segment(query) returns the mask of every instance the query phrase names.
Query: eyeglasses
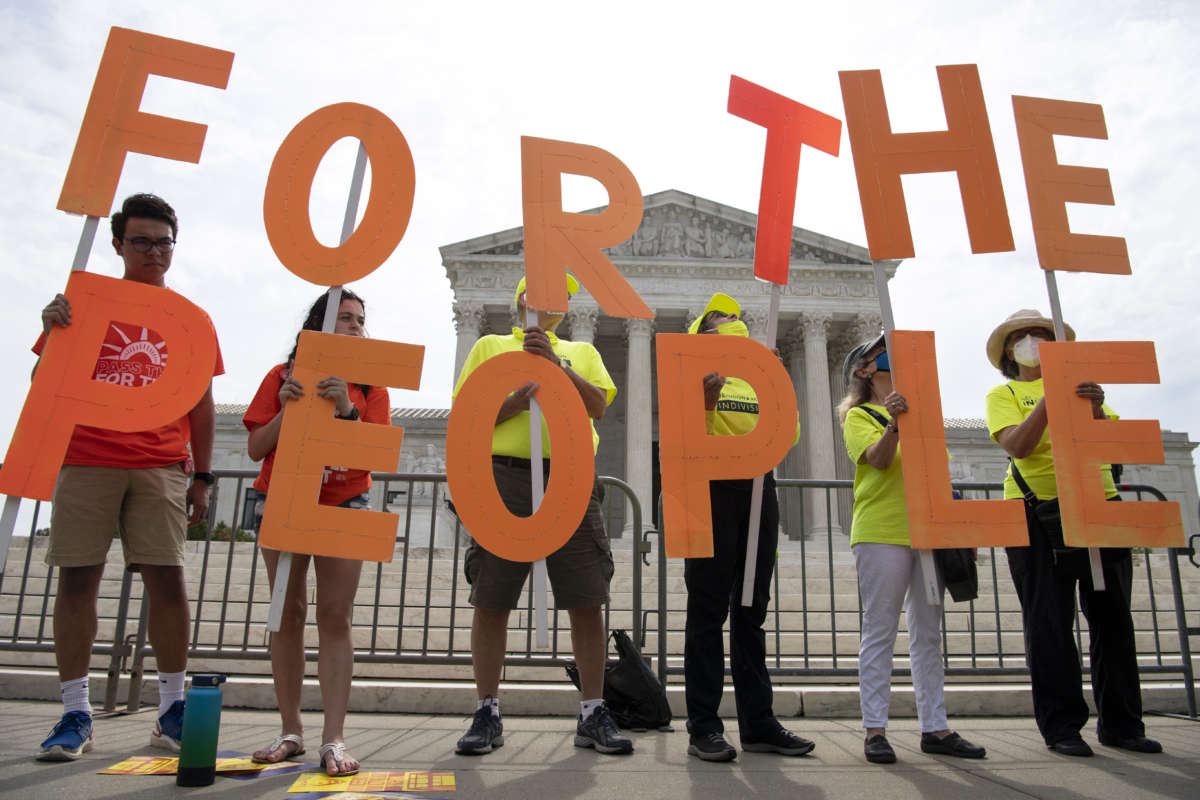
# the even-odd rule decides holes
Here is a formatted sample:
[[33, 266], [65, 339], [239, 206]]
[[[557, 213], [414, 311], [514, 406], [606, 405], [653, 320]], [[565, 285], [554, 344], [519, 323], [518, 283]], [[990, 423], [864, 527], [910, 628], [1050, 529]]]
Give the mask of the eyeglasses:
[[129, 243], [137, 253], [148, 253], [153, 247], [161, 253], [170, 253], [173, 249], [176, 240], [172, 238], [164, 238], [156, 240], [152, 240], [146, 237], [135, 237], [123, 239]]

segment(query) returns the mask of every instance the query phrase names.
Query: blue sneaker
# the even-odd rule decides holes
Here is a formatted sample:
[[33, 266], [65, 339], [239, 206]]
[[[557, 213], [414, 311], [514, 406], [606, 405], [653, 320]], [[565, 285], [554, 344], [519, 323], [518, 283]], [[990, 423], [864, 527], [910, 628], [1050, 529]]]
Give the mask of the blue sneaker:
[[73, 761], [92, 748], [93, 743], [91, 714], [81, 711], [73, 711], [64, 714], [47, 739], [41, 743], [41, 750], [36, 760], [44, 761]]
[[183, 700], [175, 700], [164, 715], [161, 715], [156, 723], [150, 742], [150, 746], [169, 750], [173, 752], [179, 752], [182, 735], [183, 718], [185, 705]]

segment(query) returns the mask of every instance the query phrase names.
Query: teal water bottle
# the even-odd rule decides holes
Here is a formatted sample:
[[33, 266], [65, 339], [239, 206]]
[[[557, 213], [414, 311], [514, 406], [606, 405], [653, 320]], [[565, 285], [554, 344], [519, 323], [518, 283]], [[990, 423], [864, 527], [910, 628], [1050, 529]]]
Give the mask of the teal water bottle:
[[222, 699], [222, 694], [219, 684], [225, 682], [226, 676], [218, 674], [198, 674], [193, 676], [191, 688], [186, 694], [180, 755], [176, 781], [178, 786], [206, 786], [212, 784], [215, 778], [215, 766]]

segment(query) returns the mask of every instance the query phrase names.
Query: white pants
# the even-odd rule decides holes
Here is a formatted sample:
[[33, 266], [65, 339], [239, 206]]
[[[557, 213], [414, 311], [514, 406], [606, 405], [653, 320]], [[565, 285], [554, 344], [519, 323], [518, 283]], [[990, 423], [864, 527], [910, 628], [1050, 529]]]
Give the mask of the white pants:
[[906, 605], [912, 676], [921, 731], [932, 732], [948, 729], [943, 690], [944, 676], [940, 637], [941, 607], [928, 604], [923, 582], [918, 551], [906, 546], [876, 543], [858, 543], [853, 548], [863, 606], [859, 663], [861, 709], [865, 728], [887, 728], [893, 655], [901, 608]]

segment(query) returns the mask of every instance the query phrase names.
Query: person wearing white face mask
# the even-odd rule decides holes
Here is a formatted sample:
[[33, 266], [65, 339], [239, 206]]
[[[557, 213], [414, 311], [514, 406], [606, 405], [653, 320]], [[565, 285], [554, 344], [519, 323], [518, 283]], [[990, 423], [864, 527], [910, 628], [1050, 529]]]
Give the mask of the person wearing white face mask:
[[[753, 479], [709, 481], [714, 557], [685, 559], [684, 576], [688, 594], [684, 662], [689, 754], [706, 761], [732, 762], [738, 751], [723, 737], [724, 726], [718, 714], [724, 679], [724, 651], [722, 631], [726, 618], [730, 617], [730, 666], [735, 693], [741, 745], [746, 751], [802, 756], [814, 749], [814, 743], [784, 728], [773, 714], [771, 681], [766, 668], [765, 622], [776, 555], [779, 513], [773, 473], [764, 476], [752, 605], [741, 605]], [[756, 426], [759, 409], [757, 394], [746, 380], [713, 372], [703, 376], [707, 434], [717, 436], [744, 435]], [[689, 334], [749, 336], [738, 303], [726, 294], [715, 293], [701, 315], [689, 326]], [[800, 432], [797, 420], [796, 442]]]
[[[1036, 721], [1049, 749], [1069, 756], [1092, 756], [1092, 749], [1079, 734], [1089, 715], [1083, 695], [1080, 661], [1074, 637], [1076, 583], [1080, 605], [1089, 625], [1093, 691], [1097, 709], [1097, 732], [1101, 744], [1143, 753], [1161, 753], [1161, 743], [1145, 737], [1133, 626], [1130, 611], [1132, 563], [1128, 548], [1102, 548], [1101, 553], [1106, 591], [1093, 590], [1087, 550], [1062, 547], [1061, 525], [1038, 517], [1036, 507], [1058, 496], [1046, 411], [1038, 344], [1054, 340], [1052, 321], [1028, 308], [1013, 313], [990, 334], [986, 347], [989, 361], [1010, 380], [988, 391], [986, 413], [989, 435], [1012, 457], [1004, 485], [1006, 499], [1025, 499], [1029, 546], [1007, 548], [1009, 566], [1021, 606]], [[1104, 390], [1093, 382], [1078, 383], [1075, 393], [1090, 400], [1095, 419], [1117, 418], [1104, 403]], [[1109, 500], [1119, 500], [1109, 465], [1102, 465], [1100, 477]], [[1073, 328], [1064, 325], [1067, 340], [1075, 340]]]

